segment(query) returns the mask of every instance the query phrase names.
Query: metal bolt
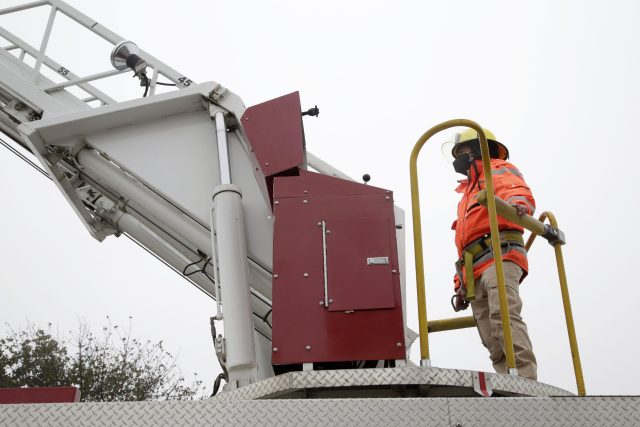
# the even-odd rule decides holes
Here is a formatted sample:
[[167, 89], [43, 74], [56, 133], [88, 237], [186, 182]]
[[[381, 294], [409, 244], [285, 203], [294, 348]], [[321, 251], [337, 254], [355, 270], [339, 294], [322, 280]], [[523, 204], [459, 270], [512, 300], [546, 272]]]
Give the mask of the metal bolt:
[[274, 274], [273, 277], [275, 279], [276, 279], [280, 276], [278, 274]]
[[305, 272], [303, 275], [303, 277], [308, 278], [309, 276], [309, 274]]
[[326, 234], [331, 234], [331, 230], [326, 230]]
[[308, 200], [304, 199], [306, 200], [302, 200], [304, 201], [301, 203], [306, 204], [308, 203]]
[[324, 301], [319, 301], [319, 305], [323, 305], [324, 303]]
[[278, 205], [279, 203], [280, 202], [276, 200], [275, 202], [274, 200], [274, 205]]
[[396, 345], [398, 347], [402, 347], [402, 343], [401, 342], [397, 342]]
[[304, 194], [308, 194], [308, 190], [304, 190], [303, 192]]
[[386, 201], [387, 200], [390, 200], [390, 196], [385, 196]]
[[274, 347], [273, 350], [273, 352], [278, 352], [278, 348], [276, 347]]
[[269, 162], [265, 162], [265, 166], [269, 166]]
[[249, 119], [249, 117], [245, 117], [245, 121], [248, 121]]
[[322, 224], [323, 223], [319, 222], [318, 221], [317, 226], [322, 226]]
[[397, 272], [397, 270], [393, 269], [392, 272], [394, 274], [398, 273]]
[[309, 345], [308, 344], [305, 348], [306, 351], [310, 351], [311, 350], [311, 346]]
[[332, 299], [330, 299], [328, 300], [329, 304], [331, 304], [335, 301]]

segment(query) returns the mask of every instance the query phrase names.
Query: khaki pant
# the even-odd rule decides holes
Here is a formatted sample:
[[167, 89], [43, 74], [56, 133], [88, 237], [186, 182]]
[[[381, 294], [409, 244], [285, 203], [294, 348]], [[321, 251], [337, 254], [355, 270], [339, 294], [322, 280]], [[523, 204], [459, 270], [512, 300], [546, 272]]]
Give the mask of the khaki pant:
[[[503, 338], [498, 289], [495, 266], [493, 265], [484, 271], [476, 282], [476, 298], [471, 303], [473, 313], [483, 345], [489, 350], [491, 360], [496, 373], [507, 373], [505, 352], [504, 351]], [[536, 380], [537, 376], [537, 370], [536, 359], [532, 349], [532, 345], [527, 332], [527, 328], [520, 315], [522, 307], [522, 302], [519, 296], [519, 281], [523, 273], [521, 268], [513, 262], [504, 261], [504, 269], [505, 281], [509, 310], [516, 363], [516, 367], [520, 376]]]

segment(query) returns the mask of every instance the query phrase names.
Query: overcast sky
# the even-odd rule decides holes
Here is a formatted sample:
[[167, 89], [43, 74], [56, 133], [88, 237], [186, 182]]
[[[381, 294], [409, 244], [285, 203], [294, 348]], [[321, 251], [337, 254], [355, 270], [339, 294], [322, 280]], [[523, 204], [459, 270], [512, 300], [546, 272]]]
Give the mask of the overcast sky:
[[[299, 90], [304, 110], [318, 104], [320, 117], [304, 119], [307, 149], [353, 177], [371, 174], [371, 184], [393, 190], [410, 223], [408, 157], [417, 138], [431, 126], [451, 118], [469, 118], [492, 130], [505, 145], [535, 194], [539, 211], [552, 210], [566, 234], [565, 259], [587, 391], [591, 394], [640, 394], [640, 374], [635, 367], [640, 350], [637, 328], [640, 318], [636, 305], [640, 297], [637, 254], [639, 190], [637, 161], [640, 157], [637, 118], [640, 113], [640, 29], [637, 24], [640, 3], [633, 1], [454, 1], [442, 2], [322, 1], [103, 1], [67, 0], [72, 5], [198, 82], [216, 80], [242, 97], [247, 106]], [[197, 372], [211, 385], [218, 370], [207, 319], [216, 312], [214, 302], [125, 238], [109, 238], [101, 244], [91, 238], [53, 184], [0, 146], [0, 197], [4, 204], [0, 221], [0, 320], [14, 327], [52, 323], [61, 333], [76, 328], [81, 318], [98, 331], [108, 314], [114, 323], [124, 325], [132, 315], [134, 335], [165, 342], [169, 351], [180, 354], [180, 364], [185, 373]], [[451, 229], [458, 197], [453, 190], [459, 177], [440, 155], [440, 145], [450, 134], [444, 133], [428, 143], [419, 158], [429, 320], [456, 316], [449, 305], [456, 254]], [[539, 240], [530, 253], [530, 274], [522, 286], [523, 310], [539, 364], [539, 381], [576, 391], [552, 247]], [[109, 70], [109, 45], [92, 40], [60, 18], [48, 53], [79, 74]], [[433, 366], [491, 371], [490, 361], [474, 329], [430, 335]], [[39, 47], [47, 13], [25, 13], [21, 19], [0, 17], [0, 24]], [[417, 331], [412, 230], [407, 226], [407, 275], [409, 326]], [[141, 95], [129, 74], [106, 86], [123, 99]], [[0, 8], [22, 3], [14, 0], [0, 0]], [[415, 344], [412, 360], [420, 358]]]

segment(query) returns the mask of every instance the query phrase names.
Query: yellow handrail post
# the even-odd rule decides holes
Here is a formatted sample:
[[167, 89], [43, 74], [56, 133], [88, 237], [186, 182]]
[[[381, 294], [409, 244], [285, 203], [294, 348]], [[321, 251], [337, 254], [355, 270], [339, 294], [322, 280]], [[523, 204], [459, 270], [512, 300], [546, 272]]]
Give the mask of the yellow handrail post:
[[419, 324], [420, 345], [421, 355], [420, 366], [427, 367], [431, 365], [429, 356], [428, 333], [423, 256], [421, 221], [417, 168], [417, 159], [421, 149], [428, 139], [437, 133], [448, 128], [462, 126], [471, 128], [477, 131], [479, 136], [487, 190], [490, 201], [488, 207], [489, 211], [492, 248], [495, 260], [502, 320], [505, 351], [509, 373], [517, 374], [515, 367], [515, 358], [508, 309], [499, 235], [490, 164], [488, 143], [483, 130], [476, 122], [464, 119], [454, 119], [442, 123], [431, 128], [420, 137], [414, 146], [410, 159], [410, 171], [415, 261]]
[[[581, 396], [586, 395], [586, 392], [574, 324], [570, 300], [562, 250], [563, 239], [551, 240], [551, 243], [554, 248], [565, 317], [574, 370], [578, 393]], [[494, 199], [498, 212], [501, 216], [524, 227], [532, 232], [526, 243], [525, 248], [528, 252], [538, 235], [545, 235], [548, 229], [544, 222], [548, 218], [552, 229], [559, 230], [556, 218], [554, 214], [548, 211], [542, 213], [538, 220], [528, 215], [518, 216], [514, 207], [500, 199]], [[480, 192], [477, 198], [478, 202], [483, 205], [488, 205], [489, 200], [486, 192]]]
[[503, 342], [507, 366], [509, 374], [517, 375], [509, 311], [504, 274], [501, 245], [499, 235], [499, 231], [491, 170], [490, 157], [488, 142], [484, 133], [483, 129], [478, 126], [473, 128], [478, 132], [480, 142], [481, 154], [485, 179], [486, 190], [488, 197], [488, 202], [487, 207], [489, 212], [491, 239], [491, 243], [498, 285], [498, 290], [502, 324], [503, 328]]
[[[569, 294], [561, 243], [558, 242], [553, 245], [556, 258], [559, 279], [560, 285], [566, 324], [572, 358], [578, 393], [581, 396], [585, 396], [586, 392], [581, 363], [575, 330]], [[541, 217], [541, 221], [544, 219], [543, 216], [548, 218], [551, 226], [557, 229], [558, 227], [557, 221], [553, 213], [546, 211]]]
[[431, 365], [429, 353], [427, 316], [424, 272], [422, 238], [420, 207], [417, 170], [417, 159], [420, 151], [425, 142], [438, 132], [458, 125], [456, 120], [451, 120], [440, 124], [430, 129], [421, 136], [415, 144], [410, 157], [410, 174], [412, 206], [414, 244], [414, 250], [416, 277], [419, 329], [420, 343], [420, 351], [421, 355], [420, 366], [427, 367]]

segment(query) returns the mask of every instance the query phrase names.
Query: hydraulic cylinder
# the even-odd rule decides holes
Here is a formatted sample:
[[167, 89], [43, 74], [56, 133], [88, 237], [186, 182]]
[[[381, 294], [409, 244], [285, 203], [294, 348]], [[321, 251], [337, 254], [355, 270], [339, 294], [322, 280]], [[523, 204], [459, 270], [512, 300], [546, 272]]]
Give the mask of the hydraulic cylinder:
[[252, 315], [248, 277], [247, 255], [243, 214], [241, 202], [241, 192], [238, 186], [230, 184], [216, 186], [213, 197], [213, 212], [214, 228], [216, 235], [214, 253], [216, 258], [223, 311], [226, 361], [226, 367], [229, 374], [228, 384], [232, 388], [237, 388], [255, 381], [257, 377], [256, 354], [254, 340]]

